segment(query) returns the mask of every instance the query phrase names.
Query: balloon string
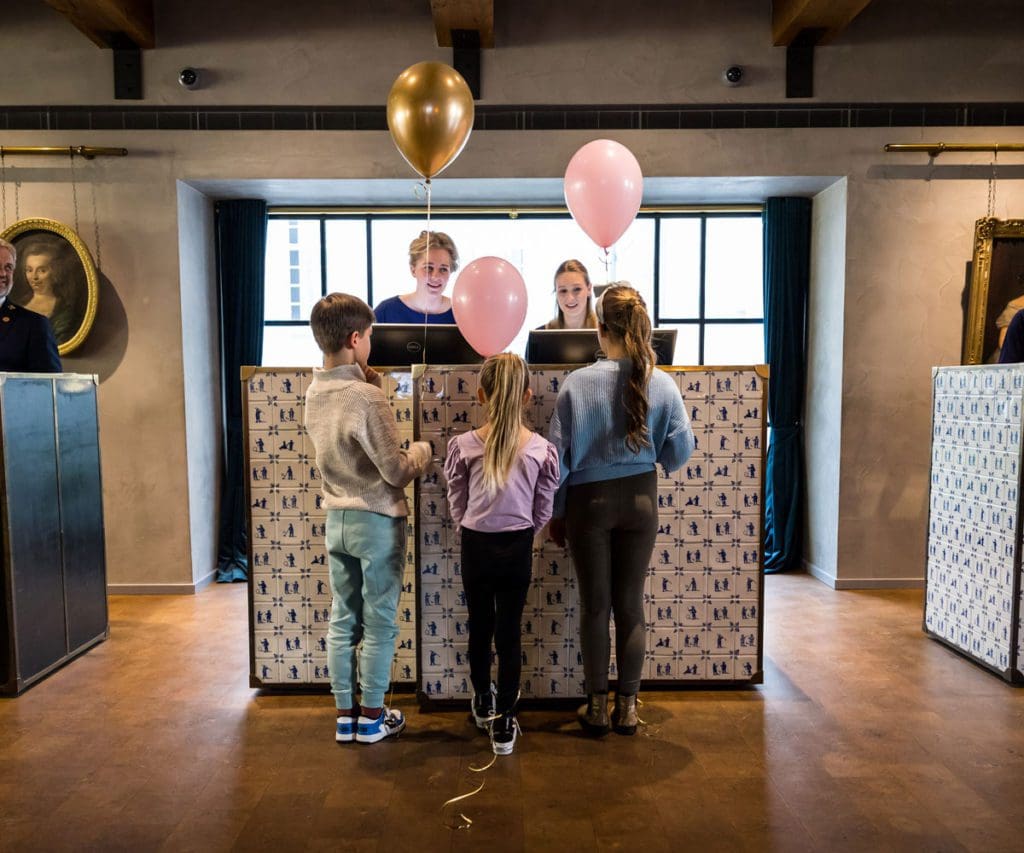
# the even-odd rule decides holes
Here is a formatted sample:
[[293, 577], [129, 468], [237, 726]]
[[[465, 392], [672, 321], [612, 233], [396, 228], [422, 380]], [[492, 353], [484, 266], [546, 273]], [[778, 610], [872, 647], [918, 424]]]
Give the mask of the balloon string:
[[604, 257], [601, 259], [605, 269], [605, 276], [606, 284], [610, 284], [610, 267], [612, 262], [609, 250], [607, 247], [603, 247]]
[[[426, 222], [426, 239], [425, 260], [429, 277], [431, 237], [431, 219], [432, 189], [430, 177], [425, 179], [424, 185], [426, 200], [426, 209], [427, 213]], [[424, 310], [423, 333], [423, 342], [422, 351], [424, 364], [428, 363], [427, 358], [427, 337], [428, 315], [425, 306]]]
[[[467, 793], [453, 797], [443, 803], [441, 807], [441, 812], [444, 824], [447, 828], [458, 830], [471, 828], [473, 820], [464, 813], [459, 811], [456, 815], [445, 814], [448, 807], [456, 803], [473, 797], [482, 791], [486, 784], [482, 780], [476, 789]], [[498, 759], [495, 753], [487, 764], [480, 766], [471, 764], [466, 768], [473, 773], [484, 773], [492, 767]], [[493, 715], [489, 719], [496, 719], [499, 715]]]

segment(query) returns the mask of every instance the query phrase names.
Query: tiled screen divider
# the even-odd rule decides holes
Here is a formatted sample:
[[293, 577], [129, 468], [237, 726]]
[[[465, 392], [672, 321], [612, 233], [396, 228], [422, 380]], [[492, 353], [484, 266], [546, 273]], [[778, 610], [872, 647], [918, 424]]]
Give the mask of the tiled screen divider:
[[924, 630], [929, 635], [1010, 682], [1024, 682], [1024, 634], [1021, 561], [1022, 543], [1021, 509], [1022, 419], [1024, 412], [1024, 364], [945, 367], [933, 369], [933, 408]]

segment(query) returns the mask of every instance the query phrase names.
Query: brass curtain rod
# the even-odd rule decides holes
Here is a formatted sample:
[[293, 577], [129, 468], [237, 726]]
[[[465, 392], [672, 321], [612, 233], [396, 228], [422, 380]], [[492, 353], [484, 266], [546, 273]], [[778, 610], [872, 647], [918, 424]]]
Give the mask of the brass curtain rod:
[[78, 156], [91, 160], [98, 156], [127, 156], [127, 148], [83, 146], [46, 147], [44, 146], [0, 146], [0, 156], [29, 155], [40, 155], [59, 156], [63, 155]]
[[883, 147], [886, 153], [915, 152], [926, 152], [932, 157], [936, 157], [940, 154], [946, 152], [1024, 152], [1024, 143], [940, 143], [887, 144]]

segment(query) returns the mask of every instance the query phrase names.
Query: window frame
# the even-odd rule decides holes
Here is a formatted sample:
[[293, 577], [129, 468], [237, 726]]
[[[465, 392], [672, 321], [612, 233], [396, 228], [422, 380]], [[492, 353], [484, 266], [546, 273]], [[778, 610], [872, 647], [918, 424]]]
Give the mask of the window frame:
[[[642, 207], [636, 218], [654, 219], [652, 324], [656, 327], [666, 325], [678, 327], [698, 326], [698, 365], [704, 365], [706, 328], [715, 325], [764, 325], [764, 306], [761, 302], [761, 317], [708, 317], [706, 305], [706, 271], [707, 221], [713, 218], [763, 218], [763, 204], [743, 205], [687, 205]], [[674, 317], [661, 315], [661, 222], [682, 218], [700, 218], [700, 272], [697, 317]], [[374, 305], [373, 256], [373, 222], [379, 220], [425, 222], [425, 210], [421, 208], [352, 207], [269, 207], [267, 219], [288, 221], [315, 220], [319, 222], [320, 276], [320, 297], [327, 295], [327, 259], [326, 226], [328, 219], [363, 218], [365, 225], [366, 251], [367, 303]], [[525, 218], [538, 219], [572, 219], [566, 207], [434, 207], [430, 213], [438, 219], [496, 220]], [[309, 326], [309, 320], [263, 320], [263, 327]]]

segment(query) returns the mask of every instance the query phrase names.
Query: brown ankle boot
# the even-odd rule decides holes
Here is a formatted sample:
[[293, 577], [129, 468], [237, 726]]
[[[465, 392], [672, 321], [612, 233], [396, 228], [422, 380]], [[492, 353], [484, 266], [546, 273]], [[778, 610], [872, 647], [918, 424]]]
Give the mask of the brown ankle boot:
[[615, 701], [615, 708], [611, 717], [612, 724], [615, 732], [624, 735], [634, 735], [639, 721], [637, 711], [637, 694], [629, 695], [616, 694]]
[[590, 693], [587, 704], [580, 707], [578, 711], [578, 719], [581, 726], [586, 733], [593, 736], [601, 736], [608, 733], [610, 726], [607, 705], [608, 697], [606, 693]]

